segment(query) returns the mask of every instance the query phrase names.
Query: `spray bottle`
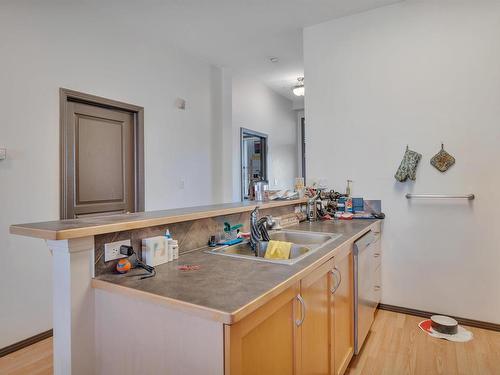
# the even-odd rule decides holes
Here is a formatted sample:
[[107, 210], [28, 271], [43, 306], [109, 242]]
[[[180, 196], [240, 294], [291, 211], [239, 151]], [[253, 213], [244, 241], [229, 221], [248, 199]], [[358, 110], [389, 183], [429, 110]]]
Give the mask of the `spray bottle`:
[[350, 180], [347, 180], [346, 192], [345, 209], [346, 214], [347, 212], [352, 213], [353, 211], [353, 206], [351, 192], [351, 183], [354, 181]]

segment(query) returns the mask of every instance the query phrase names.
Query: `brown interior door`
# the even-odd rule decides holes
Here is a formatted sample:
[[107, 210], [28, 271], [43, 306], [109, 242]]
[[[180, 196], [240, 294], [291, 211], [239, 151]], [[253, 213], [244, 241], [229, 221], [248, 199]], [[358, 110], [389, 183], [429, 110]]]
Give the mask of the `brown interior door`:
[[134, 113], [87, 104], [69, 101], [66, 108], [66, 152], [67, 218], [75, 218], [83, 216], [128, 212], [135, 212], [135, 168]]

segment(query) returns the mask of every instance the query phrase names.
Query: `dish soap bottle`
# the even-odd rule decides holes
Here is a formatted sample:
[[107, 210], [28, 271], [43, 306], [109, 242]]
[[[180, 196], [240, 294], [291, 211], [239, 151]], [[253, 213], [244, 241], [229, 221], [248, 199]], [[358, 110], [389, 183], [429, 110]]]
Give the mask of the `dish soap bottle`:
[[347, 212], [352, 213], [353, 211], [353, 206], [351, 192], [351, 186], [352, 180], [347, 180], [346, 192], [345, 209], [346, 214]]
[[172, 261], [174, 259], [173, 254], [173, 250], [171, 245], [172, 239], [169, 229], [166, 229], [165, 236], [165, 248], [167, 252], [167, 256], [168, 262]]

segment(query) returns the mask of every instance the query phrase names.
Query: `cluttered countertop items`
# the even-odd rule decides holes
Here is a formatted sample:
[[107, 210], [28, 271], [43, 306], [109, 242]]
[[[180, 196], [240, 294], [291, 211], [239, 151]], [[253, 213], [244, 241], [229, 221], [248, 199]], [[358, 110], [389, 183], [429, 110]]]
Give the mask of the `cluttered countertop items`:
[[143, 269], [134, 269], [127, 275], [112, 273], [103, 274], [92, 281], [94, 288], [130, 295], [157, 303], [175, 306], [209, 318], [229, 324], [241, 319], [275, 295], [289, 286], [308, 270], [312, 269], [335, 254], [336, 249], [346, 242], [367, 232], [378, 221], [374, 220], [362, 220], [340, 221], [328, 221], [304, 222], [287, 228], [287, 230], [306, 231], [321, 233], [335, 233], [339, 235], [335, 240], [297, 263], [286, 265], [278, 263], [253, 261], [223, 256], [217, 256], [207, 253], [209, 247], [184, 254], [176, 260], [156, 266], [156, 277], [144, 279], [129, 276], [144, 273]]
[[[9, 228], [11, 233], [51, 240], [64, 240], [74, 238], [110, 235], [113, 239], [119, 234], [128, 236], [132, 232], [139, 233], [142, 246], [120, 245], [119, 253], [128, 259], [113, 262], [113, 266], [93, 280], [93, 287], [132, 294], [164, 303], [181, 305], [195, 311], [206, 311], [212, 318], [225, 322], [233, 322], [293, 282], [305, 272], [333, 255], [336, 249], [347, 241], [368, 231], [377, 220], [369, 220], [383, 217], [380, 201], [351, 197], [352, 181], [348, 181], [346, 192], [342, 193], [313, 186], [307, 188], [298, 180], [294, 194], [280, 193], [281, 198], [271, 201], [265, 196], [266, 201], [252, 201], [98, 217], [13, 225]], [[266, 210], [266, 216], [261, 218], [256, 214], [249, 227], [240, 223], [225, 223], [224, 234], [206, 239], [207, 243], [235, 250], [231, 256], [216, 256], [208, 252], [212, 247], [196, 248], [179, 255], [181, 245], [168, 232], [156, 239], [146, 235], [162, 226], [187, 222], [200, 222], [209, 219], [215, 222], [236, 214], [248, 217], [249, 212], [256, 213], [257, 209]], [[277, 210], [278, 216], [272, 220], [268, 217], [269, 210]], [[272, 222], [274, 231], [268, 233], [265, 226]], [[306, 236], [291, 231], [317, 233]], [[202, 228], [207, 229], [200, 224], [197, 230], [199, 235]], [[295, 199], [281, 199], [285, 197], [302, 197]]]
[[[351, 198], [352, 181], [348, 181], [346, 193], [339, 193], [332, 190], [309, 188], [304, 193], [304, 198], [292, 218], [282, 217], [259, 216], [259, 209], [255, 206], [250, 215], [250, 225], [229, 222], [227, 218], [223, 222], [222, 230], [209, 236], [206, 247], [193, 250], [180, 255], [177, 259], [172, 259], [170, 246], [173, 242], [168, 232], [163, 236], [142, 240], [143, 259], [148, 265], [155, 265], [155, 277], [144, 277], [141, 264], [126, 275], [107, 272], [92, 280], [95, 288], [131, 295], [163, 304], [179, 306], [215, 320], [230, 324], [242, 318], [261, 305], [309, 271], [331, 257], [345, 243], [361, 236], [378, 224], [376, 217], [382, 217], [380, 201]], [[163, 240], [167, 261], [158, 263], [150, 256], [158, 250], [155, 243]]]

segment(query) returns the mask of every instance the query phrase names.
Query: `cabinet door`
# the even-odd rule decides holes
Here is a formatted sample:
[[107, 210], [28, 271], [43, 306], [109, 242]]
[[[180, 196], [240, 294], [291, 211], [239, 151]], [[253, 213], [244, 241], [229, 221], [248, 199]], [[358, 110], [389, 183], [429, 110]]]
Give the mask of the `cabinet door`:
[[333, 267], [333, 259], [320, 266], [303, 279], [301, 281], [301, 295], [303, 299], [305, 307], [305, 313], [302, 324], [300, 325], [301, 351], [301, 375], [316, 374], [329, 374], [330, 366], [330, 327], [331, 301], [332, 297], [331, 292], [332, 283], [330, 274]]
[[[297, 357], [300, 341], [296, 340], [297, 328], [295, 321], [295, 316], [300, 316], [300, 308], [297, 298], [299, 291], [299, 284], [297, 283], [237, 323], [225, 326], [225, 375], [257, 375], [268, 374], [285, 375], [296, 374], [295, 367], [299, 360]], [[298, 314], [294, 312], [299, 309]]]
[[331, 274], [334, 276], [333, 299], [333, 314], [331, 314], [332, 322], [331, 326], [332, 330], [332, 339], [333, 343], [331, 355], [333, 359], [331, 373], [335, 375], [340, 375], [344, 373], [353, 355], [354, 349], [354, 308], [353, 271], [352, 243], [343, 246], [334, 261], [334, 267]]

